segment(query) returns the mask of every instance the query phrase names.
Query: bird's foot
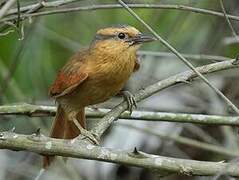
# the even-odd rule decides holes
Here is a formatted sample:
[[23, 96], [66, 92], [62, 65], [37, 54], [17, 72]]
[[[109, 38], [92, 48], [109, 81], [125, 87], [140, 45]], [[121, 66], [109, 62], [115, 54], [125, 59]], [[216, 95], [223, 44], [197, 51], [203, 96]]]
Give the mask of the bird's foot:
[[132, 113], [132, 111], [134, 107], [137, 108], [137, 103], [133, 94], [128, 91], [121, 91], [122, 96], [123, 96], [126, 101], [128, 106], [128, 110], [130, 113], [131, 115]]
[[78, 139], [82, 140], [87, 138], [88, 139], [93, 143], [96, 145], [99, 145], [100, 143], [100, 138], [98, 137], [99, 136], [91, 132], [86, 130], [87, 129], [82, 128], [81, 130], [80, 128], [81, 133], [78, 138]]
[[80, 125], [80, 123], [76, 120], [78, 119], [73, 118], [73, 121], [76, 126], [80, 131], [81, 134], [77, 137], [77, 139], [81, 139], [80, 140], [88, 138], [91, 142], [97, 145], [99, 145], [100, 139], [97, 134], [91, 133], [93, 132], [88, 131]]

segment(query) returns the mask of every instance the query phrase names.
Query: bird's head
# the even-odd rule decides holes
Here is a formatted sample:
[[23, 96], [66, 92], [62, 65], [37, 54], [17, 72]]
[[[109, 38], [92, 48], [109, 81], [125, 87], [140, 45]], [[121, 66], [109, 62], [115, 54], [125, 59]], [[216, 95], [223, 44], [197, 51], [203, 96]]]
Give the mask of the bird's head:
[[117, 53], [121, 53], [125, 51], [135, 53], [142, 43], [149, 42], [156, 40], [153, 36], [146, 35], [141, 33], [140, 31], [135, 28], [131, 26], [125, 25], [117, 25], [119, 26], [114, 26], [108, 27], [98, 30], [93, 41], [91, 46], [95, 49], [102, 51], [100, 52]]

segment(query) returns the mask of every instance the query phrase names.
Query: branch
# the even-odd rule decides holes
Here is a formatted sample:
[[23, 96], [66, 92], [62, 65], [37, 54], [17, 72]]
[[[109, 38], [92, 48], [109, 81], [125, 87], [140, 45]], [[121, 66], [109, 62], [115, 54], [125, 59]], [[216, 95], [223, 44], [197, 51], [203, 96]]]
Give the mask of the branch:
[[[200, 54], [180, 54], [186, 58], [193, 60], [204, 60], [216, 62], [220, 62], [222, 61], [229, 60], [232, 58], [221, 56], [212, 55]], [[165, 57], [176, 58], [174, 54], [173, 53], [165, 52], [149, 51], [144, 51], [140, 50], [142, 51], [138, 51], [138, 55], [142, 55], [143, 56], [145, 55], [150, 56], [161, 57]]]
[[232, 33], [234, 37], [237, 37], [237, 34], [232, 25], [229, 18], [228, 17], [227, 13], [226, 15], [226, 10], [224, 6], [223, 0], [220, 0], [220, 5], [223, 12], [225, 18], [228, 25], [231, 30]]
[[202, 128], [204, 127], [198, 126], [194, 124], [186, 123], [188, 124], [184, 124], [182, 127], [189, 132], [195, 137], [199, 140], [203, 140], [202, 141], [207, 143], [216, 145], [220, 145], [220, 142], [209, 134], [210, 133]]
[[14, 4], [16, 0], [8, 0], [0, 10], [0, 21], [5, 14], [6, 14], [10, 7]]
[[[26, 150], [42, 154], [56, 155], [79, 158], [92, 159], [109, 162], [118, 163], [140, 167], [180, 173], [191, 175], [214, 175], [223, 172], [232, 176], [239, 176], [239, 168], [236, 164], [208, 162], [188, 160], [151, 155], [140, 152], [131, 153], [133, 152], [118, 150], [113, 150], [92, 145], [87, 142], [83, 141], [78, 142], [77, 139], [69, 140], [64, 140], [49, 138], [41, 135], [29, 136], [16, 134], [12, 132], [5, 132], [0, 135], [0, 148], [14, 150]], [[136, 101], [140, 101], [154, 94], [159, 91], [171, 86], [191, 79], [198, 76], [191, 70], [187, 71], [168, 78], [148, 87], [143, 90], [141, 90], [135, 95]], [[121, 113], [127, 109], [127, 103], [123, 102], [108, 113], [106, 114], [92, 130], [96, 135], [101, 136], [104, 132]], [[232, 68], [238, 68], [239, 65], [233, 65], [234, 60], [226, 61], [203, 66], [197, 68], [198, 71], [204, 74]]]
[[[124, 119], [135, 120], [158, 121], [174, 122], [183, 123], [190, 123], [210, 125], [222, 125], [239, 126], [239, 116], [227, 116], [207, 115], [197, 114], [175, 113], [161, 112], [145, 111], [134, 111], [131, 115], [127, 112], [123, 112], [118, 118]], [[54, 116], [56, 112], [56, 106], [35, 105], [24, 103], [20, 104], [0, 106], [0, 115], [23, 115], [31, 117]], [[101, 118], [105, 116], [111, 109], [97, 108], [98, 109], [90, 108], [86, 108], [86, 116], [90, 118]]]
[[223, 40], [224, 45], [238, 44], [239, 42], [239, 36], [234, 37], [234, 36], [230, 37], [225, 37]]
[[[83, 6], [70, 8], [70, 7], [58, 9], [49, 10], [41, 12], [34, 13], [28, 14], [21, 14], [21, 18], [25, 18], [39, 16], [43, 16], [47, 15], [63, 13], [79, 11], [101, 10], [114, 9], [118, 9], [122, 8], [121, 5], [117, 4], [97, 4], [99, 5]], [[169, 5], [163, 4], [165, 5], [155, 4], [128, 4], [128, 6], [132, 8], [147, 9], [164, 9], [175, 10], [186, 11], [208, 15], [211, 15], [219, 17], [224, 17], [223, 13], [211, 10], [204, 9], [181, 5]], [[12, 15], [14, 16], [3, 18], [5, 19], [0, 20], [0, 22], [15, 20], [18, 19], [16, 15], [17, 11], [16, 9], [12, 9], [9, 13], [8, 15]], [[26, 7], [21, 7], [21, 12], [24, 12], [36, 6], [38, 4], [33, 4], [35, 5], [24, 6]], [[239, 17], [234, 15], [231, 15], [227, 14], [228, 19], [239, 21]], [[50, 3], [52, 2], [47, 2]], [[61, 5], [56, 5], [59, 6]], [[50, 6], [53, 7], [55, 6]]]
[[[190, 70], [178, 74], [161, 81], [158, 82], [144, 89], [139, 91], [135, 96], [135, 100], [138, 102], [166, 88], [174, 85], [180, 83], [191, 80], [193, 80], [193, 78], [197, 77], [197, 75], [194, 71]], [[123, 102], [108, 113], [97, 123], [96, 127], [94, 127], [92, 131], [100, 137], [104, 132], [111, 124], [111, 123], [119, 117], [121, 113], [125, 111], [127, 108], [127, 103]], [[200, 73], [205, 74], [227, 69], [234, 68], [238, 68], [239, 66], [238, 64], [234, 65], [235, 60], [231, 60], [227, 61], [215, 63], [199, 67], [197, 69]]]
[[[166, 88], [174, 85], [180, 83], [191, 80], [193, 80], [193, 78], [197, 77], [197, 74], [191, 70], [178, 74], [161, 81], [158, 82], [144, 89], [139, 91], [135, 96], [135, 100], [138, 102]], [[128, 103], [124, 102], [117, 106], [112, 110], [108, 113], [101, 119], [99, 121], [93, 129], [92, 128], [93, 133], [94, 133], [100, 137], [102, 136], [102, 135], [105, 131], [112, 123], [115, 120], [119, 117], [121, 113], [125, 111], [127, 108], [127, 104]], [[230, 61], [225, 61], [211, 64], [199, 67], [197, 69], [200, 73], [205, 74], [223, 70], [235, 68], [238, 68], [239, 66], [238, 64], [234, 64], [235, 60], [228, 60]], [[199, 121], [203, 123], [203, 120]]]
[[196, 73], [211, 89], [222, 99], [226, 102], [229, 107], [231, 107], [239, 116], [239, 110], [225, 95], [212, 84], [198, 71], [197, 70], [190, 62], [186, 59], [172, 46], [165, 40], [155, 31], [145, 22], [129, 7], [121, 0], [118, 0], [119, 3], [136, 19], [143, 25], [166, 47], [173, 53], [186, 65]]
[[230, 163], [216, 162], [209, 162], [171, 158], [162, 156], [154, 155], [147, 154], [136, 150], [132, 151], [120, 150], [113, 150], [108, 148], [96, 146], [90, 144], [83, 141], [79, 142], [74, 140], [66, 140], [50, 138], [40, 135], [39, 136], [33, 135], [28, 136], [26, 135], [20, 135], [13, 132], [4, 132], [0, 134], [0, 149], [10, 149], [16, 151], [22, 150], [26, 150], [40, 154], [45, 155], [56, 155], [68, 157], [88, 159], [96, 160], [121, 164], [134, 166], [144, 168], [153, 169], [159, 171], [175, 172], [176, 173], [188, 175], [201, 175], [206, 176], [219, 174], [219, 173], [223, 172], [228, 175], [233, 176], [239, 176], [239, 168], [237, 164]]
[[[41, 1], [35, 4], [28, 5], [20, 8], [20, 12], [22, 12], [22, 13], [30, 10], [38, 8], [39, 6], [50, 7], [58, 7], [68, 4], [79, 1], [77, 0], [56, 0], [54, 1], [49, 2], [45, 1]], [[16, 9], [11, 9], [11, 11], [10, 9], [6, 15], [10, 15], [15, 14], [19, 11]]]

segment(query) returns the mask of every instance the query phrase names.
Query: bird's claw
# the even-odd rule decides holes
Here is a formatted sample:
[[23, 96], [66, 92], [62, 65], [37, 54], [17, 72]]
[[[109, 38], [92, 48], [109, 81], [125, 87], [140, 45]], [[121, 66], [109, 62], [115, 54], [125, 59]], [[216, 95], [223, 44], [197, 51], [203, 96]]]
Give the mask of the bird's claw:
[[126, 101], [128, 106], [128, 110], [130, 113], [131, 115], [134, 107], [137, 108], [137, 103], [133, 94], [128, 91], [123, 91], [121, 92], [123, 96]]
[[87, 129], [81, 129], [81, 133], [78, 138], [78, 139], [82, 140], [87, 138], [88, 139], [93, 143], [96, 145], [99, 145], [100, 143], [100, 138], [98, 137], [99, 136], [91, 132], [86, 130]]
[[100, 139], [97, 134], [91, 133], [93, 132], [88, 131], [81, 126], [81, 124], [76, 120], [78, 119], [73, 118], [73, 121], [76, 126], [80, 131], [80, 134], [77, 138], [81, 140], [87, 138], [95, 144], [98, 145], [101, 143], [99, 143]]

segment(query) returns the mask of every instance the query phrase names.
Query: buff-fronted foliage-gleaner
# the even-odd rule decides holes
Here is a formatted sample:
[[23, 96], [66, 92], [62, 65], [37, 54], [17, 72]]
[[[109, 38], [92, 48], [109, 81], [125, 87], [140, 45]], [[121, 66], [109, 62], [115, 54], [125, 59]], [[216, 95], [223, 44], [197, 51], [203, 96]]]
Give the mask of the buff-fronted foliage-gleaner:
[[[105, 28], [98, 30], [88, 49], [82, 50], [75, 54], [64, 66], [58, 73], [56, 78], [49, 92], [50, 96], [54, 98], [58, 104], [57, 112], [51, 129], [50, 136], [54, 138], [71, 139], [75, 138], [81, 134], [81, 135], [90, 139], [93, 143], [98, 144], [98, 138], [93, 134], [86, 130], [85, 107], [103, 102], [114, 96], [120, 92], [125, 96], [129, 106], [129, 110], [132, 111], [132, 107], [136, 105], [132, 95], [128, 92], [122, 92], [121, 90], [133, 72], [138, 70], [140, 66], [137, 57], [136, 53], [142, 43], [156, 40], [151, 36], [145, 35], [135, 28], [127, 25], [119, 25]], [[44, 168], [48, 167], [54, 158], [53, 156], [45, 156], [43, 164]]]

